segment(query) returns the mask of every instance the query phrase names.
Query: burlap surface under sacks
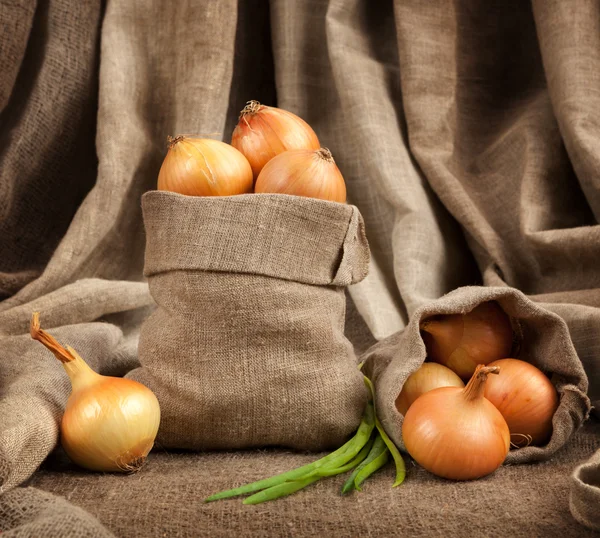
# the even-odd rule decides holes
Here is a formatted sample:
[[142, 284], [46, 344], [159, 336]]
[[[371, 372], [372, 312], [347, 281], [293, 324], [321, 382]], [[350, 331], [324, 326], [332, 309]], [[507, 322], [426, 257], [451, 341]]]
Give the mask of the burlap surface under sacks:
[[318, 454], [300, 454], [273, 450], [212, 453], [153, 453], [142, 473], [127, 477], [86, 473], [76, 468], [63, 455], [55, 454], [33, 478], [29, 485], [63, 496], [91, 513], [119, 538], [212, 537], [274, 538], [320, 536], [330, 538], [343, 538], [364, 536], [385, 537], [437, 537], [502, 538], [506, 537], [529, 538], [533, 536], [580, 538], [598, 536], [573, 520], [569, 510], [569, 475], [575, 463], [585, 461], [595, 450], [600, 432], [600, 422], [592, 421], [583, 426], [564, 449], [547, 462], [502, 467], [489, 477], [476, 481], [456, 483], [437, 478], [407, 461], [407, 476], [404, 485], [391, 489], [394, 473], [391, 463], [364, 483], [362, 492], [343, 497], [338, 494], [345, 477], [326, 479], [292, 496], [258, 506], [243, 506], [240, 499], [205, 504], [201, 501], [207, 494], [274, 474], [312, 461]]
[[366, 401], [366, 392], [351, 343], [344, 334], [345, 300], [344, 287], [363, 279], [368, 269], [369, 251], [360, 214], [354, 206], [286, 195], [248, 195], [214, 198], [197, 198], [156, 191], [143, 195], [143, 208], [147, 239], [145, 273], [148, 277], [150, 291], [158, 306], [142, 326], [139, 347], [140, 366], [127, 375], [153, 389], [161, 405], [161, 423], [156, 443], [164, 447], [207, 449], [247, 448], [273, 445], [302, 449], [324, 449], [341, 445], [359, 424]]
[[426, 350], [419, 329], [421, 321], [437, 314], [455, 314], [468, 312], [484, 301], [496, 301], [511, 318], [518, 322], [520, 334], [520, 350], [517, 358], [530, 362], [550, 375], [559, 393], [560, 403], [553, 419], [553, 434], [547, 445], [543, 447], [532, 446], [509, 452], [505, 463], [510, 464], [547, 459], [567, 443], [569, 439], [589, 415], [590, 403], [587, 396], [588, 380], [570, 339], [565, 322], [558, 316], [545, 310], [518, 291], [510, 288], [468, 287], [461, 288], [417, 310], [405, 330], [376, 344], [360, 358], [365, 361], [375, 383], [377, 412], [382, 424], [398, 446], [403, 447], [402, 434], [403, 417], [396, 408], [395, 402], [407, 377], [421, 366], [426, 357]]

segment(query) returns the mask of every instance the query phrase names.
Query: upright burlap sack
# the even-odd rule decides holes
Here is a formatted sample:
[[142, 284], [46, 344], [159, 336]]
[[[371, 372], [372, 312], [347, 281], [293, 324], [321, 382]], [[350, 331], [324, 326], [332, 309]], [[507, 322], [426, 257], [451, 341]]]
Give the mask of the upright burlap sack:
[[542, 447], [532, 446], [511, 451], [506, 458], [506, 463], [519, 463], [547, 459], [565, 444], [571, 436], [589, 415], [590, 401], [586, 394], [589, 382], [571, 341], [566, 324], [559, 316], [545, 310], [530, 300], [521, 292], [512, 288], [464, 287], [456, 290], [418, 309], [405, 329], [374, 345], [362, 358], [367, 361], [368, 370], [375, 380], [377, 413], [386, 430], [397, 445], [403, 448], [402, 433], [403, 416], [398, 412], [395, 403], [404, 383], [410, 374], [418, 369], [426, 359], [426, 350], [419, 329], [421, 321], [435, 315], [466, 313], [485, 301], [496, 301], [511, 318], [519, 328], [520, 349], [518, 357], [533, 364], [549, 375], [559, 393], [560, 403], [553, 419], [553, 433], [547, 445]]
[[368, 270], [369, 252], [359, 211], [354, 206], [284, 195], [248, 195], [213, 198], [200, 198], [155, 191], [143, 195], [143, 209], [147, 238], [145, 273], [158, 308], [142, 326], [139, 348], [140, 367], [128, 375], [150, 387], [160, 401], [162, 417], [157, 441], [159, 446], [198, 449], [220, 449], [278, 445], [301, 449], [326, 449], [340, 444], [358, 427], [367, 395], [351, 344], [344, 335], [345, 286], [363, 279]]

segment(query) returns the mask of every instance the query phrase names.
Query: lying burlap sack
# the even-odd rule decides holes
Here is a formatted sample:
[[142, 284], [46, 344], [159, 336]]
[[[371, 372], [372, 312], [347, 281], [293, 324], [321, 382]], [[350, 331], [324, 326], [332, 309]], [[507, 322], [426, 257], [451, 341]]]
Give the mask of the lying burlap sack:
[[143, 211], [147, 237], [145, 269], [151, 293], [159, 307], [142, 326], [139, 347], [140, 367], [127, 375], [149, 386], [159, 399], [162, 417], [157, 446], [197, 449], [219, 449], [278, 445], [301, 449], [326, 449], [340, 444], [355, 430], [360, 421], [367, 395], [351, 344], [344, 335], [345, 286], [363, 279], [368, 271], [369, 253], [362, 218], [355, 206], [284, 195], [250, 195], [202, 198], [155, 191], [143, 195]]
[[590, 402], [587, 396], [588, 380], [571, 341], [566, 324], [559, 316], [544, 309], [531, 301], [520, 291], [506, 287], [463, 287], [417, 309], [405, 329], [374, 345], [361, 359], [366, 361], [366, 369], [375, 381], [377, 413], [387, 432], [399, 447], [404, 448], [402, 437], [403, 416], [396, 409], [395, 402], [407, 377], [419, 368], [426, 358], [426, 351], [419, 329], [421, 321], [437, 314], [453, 314], [469, 312], [483, 302], [495, 300], [512, 319], [519, 332], [520, 348], [518, 358], [529, 361], [550, 376], [559, 393], [560, 403], [553, 419], [553, 433], [547, 445], [542, 447], [532, 446], [510, 451], [505, 463], [518, 463], [546, 459], [564, 445], [570, 437], [589, 415]]
[[600, 450], [598, 450], [588, 461], [576, 468], [571, 479], [570, 508], [572, 514], [582, 524], [592, 529], [600, 531]]

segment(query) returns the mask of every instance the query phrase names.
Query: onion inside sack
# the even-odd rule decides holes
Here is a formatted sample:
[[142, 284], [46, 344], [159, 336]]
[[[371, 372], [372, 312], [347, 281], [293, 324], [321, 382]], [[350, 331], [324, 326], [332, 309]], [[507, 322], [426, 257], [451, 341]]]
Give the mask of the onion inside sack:
[[514, 337], [510, 319], [495, 300], [481, 304], [468, 313], [462, 314], [440, 315], [426, 320], [421, 323], [421, 334], [424, 341], [429, 359], [444, 365], [448, 367], [455, 372], [464, 380], [468, 380], [473, 374], [477, 365], [481, 364], [485, 365], [497, 360], [511, 356]]
[[152, 391], [140, 383], [129, 379], [104, 376], [94, 372], [73, 348], [61, 346], [55, 338], [40, 328], [39, 313], [33, 313], [30, 331], [32, 338], [40, 342], [53, 353], [62, 364], [70, 379], [72, 387], [61, 422], [61, 443], [70, 459], [82, 467], [97, 471], [133, 472], [140, 469], [153, 446], [160, 422], [160, 409], [158, 401]]
[[286, 151], [300, 149], [317, 150], [320, 146], [317, 136], [311, 127], [306, 122], [296, 115], [290, 112], [279, 108], [263, 105], [256, 101], [249, 101], [245, 108], [241, 111], [238, 123], [233, 132], [231, 144], [243, 154], [249, 162], [256, 180], [264, 166], [273, 158]]
[[416, 399], [425, 393], [438, 388], [451, 386], [464, 388], [464, 384], [458, 375], [448, 368], [440, 364], [434, 363], [424, 363], [419, 369], [411, 374], [405, 382], [395, 404], [398, 412], [404, 415]]
[[492, 362], [489, 366], [500, 366], [501, 374], [488, 381], [485, 388], [485, 396], [500, 412], [508, 424], [511, 435], [511, 442], [516, 448], [531, 445], [540, 446], [548, 442], [552, 433], [552, 420], [559, 404], [558, 392], [548, 377], [540, 370], [530, 363], [518, 359], [508, 358]]
[[169, 148], [160, 170], [158, 178], [158, 190], [164, 190], [192, 196], [225, 196], [242, 194], [252, 192], [253, 184], [253, 176], [251, 167], [246, 158], [235, 148], [218, 140], [192, 138], [184, 136], [179, 136], [175, 138], [169, 138]]
[[427, 392], [418, 398], [407, 411], [402, 427], [402, 436], [407, 451], [416, 462], [431, 473], [444, 478], [458, 480], [470, 480], [485, 476], [493, 472], [503, 463], [510, 448], [510, 435], [507, 423], [496, 407], [484, 397], [485, 385], [489, 374], [499, 374], [501, 368], [478, 365], [474, 374], [465, 388], [453, 387], [443, 387]]
[[345, 204], [346, 198], [346, 188], [344, 179], [328, 149], [321, 148], [317, 150], [295, 150], [282, 153], [270, 160], [264, 167], [258, 177], [255, 187], [255, 193], [276, 193], [316, 198]]

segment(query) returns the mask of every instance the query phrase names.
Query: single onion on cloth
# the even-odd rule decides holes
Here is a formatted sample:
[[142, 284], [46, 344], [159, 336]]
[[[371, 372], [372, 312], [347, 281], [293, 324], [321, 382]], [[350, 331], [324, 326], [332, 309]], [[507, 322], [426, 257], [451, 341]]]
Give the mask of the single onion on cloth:
[[277, 193], [316, 198], [335, 202], [346, 203], [346, 187], [343, 177], [336, 164], [330, 151], [326, 148], [321, 148], [317, 150], [295, 150], [282, 153], [268, 162], [264, 167], [258, 177], [255, 187], [255, 193]]
[[418, 464], [430, 472], [440, 477], [457, 480], [469, 480], [485, 476], [493, 472], [503, 463], [510, 448], [510, 435], [508, 425], [497, 408], [483, 396], [488, 374], [498, 374], [501, 368], [478, 365], [474, 374], [465, 388], [451, 387], [438, 388], [424, 394], [415, 401], [406, 413], [402, 428], [403, 441], [408, 452]]
[[470, 312], [463, 314], [440, 315], [422, 322], [421, 327], [421, 334], [426, 346], [428, 356], [431, 360], [447, 366], [455, 372], [464, 380], [468, 380], [473, 374], [477, 365], [481, 364], [485, 365], [497, 360], [510, 356], [513, 343], [513, 331], [509, 317], [495, 301], [482, 303]]
[[317, 150], [320, 146], [317, 136], [311, 127], [306, 122], [296, 115], [283, 109], [263, 105], [254, 100], [249, 102], [241, 112], [238, 123], [233, 132], [231, 144], [245, 156], [251, 165], [255, 180], [264, 166], [273, 158], [283, 152], [290, 150], [302, 149]]
[[424, 393], [437, 388], [451, 386], [463, 388], [464, 384], [458, 375], [448, 368], [440, 364], [434, 363], [424, 363], [418, 370], [414, 372], [407, 378], [395, 403], [397, 410], [404, 416], [407, 411], [415, 400]]
[[489, 366], [498, 366], [501, 370], [501, 374], [489, 380], [485, 388], [485, 396], [500, 412], [506, 421], [510, 431], [512, 444], [518, 447], [533, 445], [539, 446], [548, 442], [552, 433], [552, 419], [559, 405], [558, 393], [553, 384], [543, 372], [530, 363], [518, 359], [508, 358], [492, 362]]
[[192, 196], [224, 196], [248, 193], [252, 191], [253, 183], [252, 171], [246, 158], [235, 148], [223, 142], [211, 139], [200, 139], [183, 136], [169, 138], [169, 148], [160, 170], [158, 178], [158, 190], [164, 190]]
[[75, 463], [90, 470], [132, 472], [140, 469], [153, 445], [158, 430], [160, 419], [159, 403], [151, 390], [139, 383], [130, 379], [103, 376], [93, 371], [74, 349], [62, 346], [49, 334], [40, 328], [39, 313], [33, 313], [30, 331], [32, 338], [40, 342], [51, 351], [62, 364], [71, 381], [72, 392], [67, 402], [61, 425], [61, 443], [67, 454]]

